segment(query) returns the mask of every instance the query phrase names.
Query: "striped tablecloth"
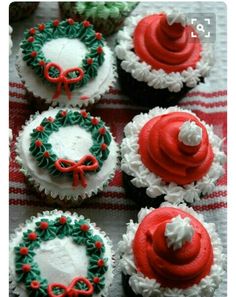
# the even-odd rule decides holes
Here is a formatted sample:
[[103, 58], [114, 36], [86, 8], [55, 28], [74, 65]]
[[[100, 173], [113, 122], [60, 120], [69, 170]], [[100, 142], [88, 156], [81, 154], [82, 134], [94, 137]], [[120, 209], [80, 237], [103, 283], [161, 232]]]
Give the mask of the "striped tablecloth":
[[[26, 20], [12, 24], [13, 30], [13, 53], [10, 59], [9, 92], [9, 99], [10, 111], [9, 124], [13, 132], [13, 139], [11, 146], [9, 202], [10, 214], [10, 233], [21, 223], [30, 216], [47, 209], [53, 209], [44, 205], [44, 201], [37, 199], [31, 191], [26, 186], [23, 174], [19, 172], [19, 167], [15, 160], [16, 155], [14, 149], [15, 139], [21, 127], [33, 112], [30, 107], [25, 97], [25, 89], [18, 76], [15, 67], [15, 57], [24, 29], [38, 23], [60, 17], [56, 2], [45, 2], [40, 4], [35, 14]], [[226, 63], [226, 8], [223, 3], [198, 2], [192, 3], [151, 3], [145, 2], [138, 5], [132, 14], [136, 14], [151, 7], [157, 11], [161, 8], [172, 7], [177, 7], [185, 12], [212, 12], [216, 14], [217, 32], [215, 46], [215, 64], [210, 76], [205, 84], [201, 84], [189, 93], [180, 103], [181, 107], [194, 111], [202, 120], [214, 126], [214, 132], [224, 139], [227, 135], [227, 101], [226, 78], [227, 74]], [[92, 198], [73, 211], [83, 214], [95, 222], [110, 235], [115, 247], [126, 229], [126, 223], [131, 219], [135, 219], [139, 209], [125, 194], [122, 184], [121, 171], [118, 169], [114, 178], [106, 189], [96, 198]], [[131, 104], [127, 97], [123, 95], [117, 82], [92, 110], [92, 114], [100, 116], [109, 125], [119, 144], [122, 139], [124, 126], [137, 114], [145, 110]], [[227, 199], [227, 175], [225, 174], [218, 182], [213, 193], [203, 198], [201, 202], [195, 203], [193, 208], [204, 215], [207, 221], [216, 223], [217, 228], [223, 243], [225, 254], [226, 252], [226, 233], [227, 223], [226, 219]], [[124, 296], [122, 289], [119, 269], [117, 269], [117, 275], [112, 286], [110, 296], [115, 297], [120, 297]], [[226, 276], [223, 283], [216, 293], [216, 297], [226, 297]], [[114, 37], [109, 40], [110, 46], [114, 44]], [[226, 152], [226, 140], [224, 140], [224, 149]]]

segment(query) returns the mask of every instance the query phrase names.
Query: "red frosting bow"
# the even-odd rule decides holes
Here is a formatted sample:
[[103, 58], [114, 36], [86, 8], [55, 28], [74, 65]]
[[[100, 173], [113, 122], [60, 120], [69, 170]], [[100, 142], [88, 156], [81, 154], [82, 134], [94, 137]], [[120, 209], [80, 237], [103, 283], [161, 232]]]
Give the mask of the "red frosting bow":
[[[64, 173], [73, 172], [73, 186], [78, 186], [80, 182], [81, 184], [84, 188], [88, 185], [87, 184], [84, 174], [87, 171], [95, 171], [99, 166], [99, 164], [96, 158], [92, 155], [86, 155], [77, 162], [65, 159], [58, 159], [55, 163], [55, 167], [60, 171]], [[86, 165], [87, 162], [90, 162], [90, 165]], [[66, 167], [62, 166], [62, 164], [68, 166]]]
[[[67, 288], [65, 285], [58, 283], [53, 283], [49, 285], [48, 286], [48, 295], [51, 297], [67, 297], [65, 296], [72, 297], [86, 296], [90, 296], [92, 295], [94, 290], [93, 286], [90, 281], [86, 278], [82, 277], [75, 277]], [[78, 282], [82, 282], [83, 283], [87, 286], [87, 290], [84, 290], [76, 289], [75, 286]], [[58, 295], [54, 294], [53, 289], [56, 289], [54, 288], [59, 288], [64, 290], [64, 292]]]
[[[60, 65], [51, 62], [47, 64], [44, 70], [44, 75], [47, 80], [52, 83], [56, 83], [57, 87], [56, 91], [53, 96], [52, 99], [54, 99], [58, 98], [61, 94], [62, 88], [62, 84], [64, 84], [64, 88], [67, 96], [70, 101], [71, 97], [71, 92], [68, 85], [71, 84], [79, 82], [83, 78], [84, 74], [84, 71], [80, 68], [78, 67], [70, 68], [64, 71]], [[52, 67], [57, 69], [59, 72], [59, 76], [57, 77], [52, 77], [49, 75], [49, 71]], [[79, 72], [79, 76], [78, 76], [74, 78], [69, 78], [67, 77], [70, 72]]]

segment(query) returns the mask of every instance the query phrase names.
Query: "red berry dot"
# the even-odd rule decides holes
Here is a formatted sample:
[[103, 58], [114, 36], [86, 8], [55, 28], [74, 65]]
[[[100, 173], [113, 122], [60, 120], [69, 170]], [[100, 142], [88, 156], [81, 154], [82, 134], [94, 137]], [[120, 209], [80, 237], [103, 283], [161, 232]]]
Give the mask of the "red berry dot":
[[101, 40], [102, 38], [102, 34], [97, 32], [95, 35], [95, 36], [97, 40]]
[[35, 241], [37, 238], [37, 234], [34, 232], [32, 232], [28, 234], [28, 239], [32, 241]]
[[54, 122], [54, 118], [50, 117], [49, 118], [48, 116], [47, 121], [51, 123]]
[[45, 25], [43, 24], [39, 24], [38, 27], [39, 31], [44, 31], [45, 29]]
[[31, 265], [27, 264], [23, 264], [22, 267], [22, 271], [25, 273], [29, 272], [31, 269]]
[[49, 152], [47, 151], [46, 150], [43, 154], [43, 155], [45, 158], [49, 158], [50, 156]]
[[36, 131], [41, 132], [45, 131], [44, 130], [44, 127], [40, 125], [41, 126], [36, 127]]
[[67, 218], [64, 216], [62, 216], [62, 218], [61, 216], [59, 220], [60, 224], [65, 224], [67, 222]]
[[95, 245], [97, 249], [101, 249], [103, 245], [101, 242], [97, 241], [96, 240]]
[[33, 36], [31, 36], [28, 38], [28, 42], [32, 42], [31, 43], [35, 40]]
[[98, 119], [94, 117], [94, 118], [91, 119], [91, 123], [94, 125], [96, 125], [100, 122], [99, 121]]
[[45, 65], [45, 61], [44, 60], [40, 60], [39, 63], [40, 66], [44, 66]]
[[101, 146], [101, 150], [104, 151], [107, 149], [107, 145], [104, 143], [102, 143]]
[[30, 285], [31, 288], [34, 289], [39, 289], [40, 287], [40, 282], [36, 280], [33, 280]]
[[100, 45], [97, 49], [97, 53], [100, 54], [103, 52], [103, 49]]
[[42, 146], [42, 142], [40, 140], [36, 140], [35, 143], [36, 148], [37, 147], [41, 147]]
[[37, 52], [36, 51], [32, 51], [31, 53], [31, 57], [34, 58], [37, 56]]
[[83, 22], [83, 26], [85, 27], [89, 27], [90, 26], [90, 22], [86, 20], [84, 21]]
[[93, 282], [93, 283], [98, 284], [100, 282], [100, 278], [98, 277], [94, 277]]
[[89, 230], [89, 226], [86, 224], [82, 224], [80, 227], [81, 231], [86, 232]]
[[63, 117], [65, 117], [67, 115], [67, 111], [63, 111], [59, 114]]
[[73, 25], [74, 24], [74, 20], [72, 18], [68, 18], [70, 19], [67, 19], [67, 21], [69, 25]]
[[81, 114], [83, 118], [87, 118], [88, 115], [86, 111], [81, 111]]
[[34, 28], [30, 28], [29, 30], [29, 34], [32, 35], [33, 35], [37, 32], [36, 31]]
[[59, 22], [60, 24], [59, 19], [58, 21], [57, 19], [53, 21], [53, 26], [55, 27], [59, 26]]
[[48, 227], [48, 222], [44, 221], [40, 222], [40, 229], [42, 230], [46, 230]]
[[104, 260], [103, 259], [99, 259], [97, 263], [98, 267], [100, 267], [100, 268], [104, 266]]
[[102, 136], [103, 135], [107, 132], [106, 131], [105, 127], [101, 127], [99, 130], [99, 132]]
[[21, 247], [20, 250], [20, 254], [23, 255], [28, 255], [28, 248], [26, 247]]
[[93, 59], [92, 58], [88, 58], [87, 60], [87, 64], [91, 65], [92, 63], [93, 65]]

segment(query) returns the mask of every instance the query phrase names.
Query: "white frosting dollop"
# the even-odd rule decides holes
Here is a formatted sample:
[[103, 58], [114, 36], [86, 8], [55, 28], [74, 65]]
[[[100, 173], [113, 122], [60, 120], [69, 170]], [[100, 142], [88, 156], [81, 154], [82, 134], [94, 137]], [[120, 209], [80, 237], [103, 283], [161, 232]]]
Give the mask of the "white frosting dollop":
[[12, 52], [11, 48], [12, 49], [13, 44], [12, 40], [11, 35], [13, 31], [12, 27], [9, 25], [9, 56], [10, 56]]
[[187, 23], [187, 19], [186, 15], [185, 15], [179, 11], [175, 10], [171, 11], [166, 13], [167, 17], [167, 21], [169, 25], [173, 25], [175, 23], [179, 23], [184, 27]]
[[196, 146], [200, 144], [202, 140], [202, 128], [197, 125], [194, 121], [187, 121], [180, 127], [180, 131], [178, 135], [178, 140], [186, 145], [191, 146]]
[[171, 222], [166, 224], [165, 234], [167, 241], [167, 243], [168, 247], [172, 247], [174, 251], [175, 250], [182, 248], [182, 247], [186, 242], [191, 241], [192, 237], [194, 233], [194, 230], [190, 222], [190, 218], [186, 217], [187, 218], [181, 218], [180, 214], [178, 216], [172, 219]]

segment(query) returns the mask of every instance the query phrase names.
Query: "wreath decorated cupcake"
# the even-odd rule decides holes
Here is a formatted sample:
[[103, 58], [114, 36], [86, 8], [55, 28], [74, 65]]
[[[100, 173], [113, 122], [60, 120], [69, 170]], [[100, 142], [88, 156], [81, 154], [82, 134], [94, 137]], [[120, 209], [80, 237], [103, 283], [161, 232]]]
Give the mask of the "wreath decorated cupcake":
[[213, 56], [210, 44], [202, 41], [202, 37], [198, 35], [193, 25], [189, 24], [186, 16], [178, 12], [172, 11], [170, 12], [160, 12], [148, 13], [146, 12], [142, 15], [129, 17], [125, 22], [124, 28], [118, 33], [116, 51], [119, 78], [122, 90], [137, 104], [150, 107], [159, 106], [166, 107], [174, 105], [190, 90], [195, 87], [201, 82], [204, 82], [204, 78], [208, 75], [213, 62]]
[[183, 205], [173, 207], [173, 206], [165, 202], [160, 208], [156, 209], [150, 208], [142, 208], [138, 215], [138, 223], [135, 223], [131, 220], [127, 227], [127, 230], [118, 246], [118, 252], [120, 256], [120, 264], [126, 296], [133, 297], [137, 296], [142, 297], [150, 296], [161, 297], [179, 296], [188, 297], [212, 297], [215, 291], [221, 283], [225, 268], [225, 259], [220, 238], [216, 232], [214, 223], [205, 223], [202, 215], [197, 214], [193, 209]]
[[120, 28], [124, 21], [124, 20], [131, 12], [136, 6], [138, 2], [128, 2], [124, 1], [120, 2], [108, 2], [98, 1], [96, 2], [59, 2], [59, 6], [62, 14], [64, 18], [71, 17], [78, 21], [89, 20], [94, 26], [96, 30], [106, 35], [110, 35], [116, 32]]
[[113, 84], [115, 75], [113, 56], [111, 51], [106, 44], [101, 33], [94, 31], [92, 24], [87, 20], [79, 23], [70, 18], [61, 22], [56, 20], [40, 24], [25, 31], [23, 39], [20, 44], [20, 49], [16, 64], [19, 75], [27, 90], [33, 98], [35, 105], [57, 106], [64, 107], [78, 107], [85, 106], [97, 102], [104, 93], [109, 90], [109, 87]]
[[224, 165], [226, 157], [222, 149], [222, 145], [223, 141], [213, 132], [213, 127], [200, 120], [193, 112], [176, 107], [162, 108], [157, 107], [144, 114], [142, 113], [134, 117], [132, 121], [128, 123], [124, 130], [124, 138], [121, 145], [121, 156], [122, 154], [121, 168], [123, 172], [123, 179], [128, 198], [129, 197], [142, 206], [152, 206], [157, 207], [165, 200], [172, 203], [177, 204], [184, 201], [190, 204], [198, 200], [203, 196], [211, 193], [214, 189], [217, 181], [224, 173]]
[[107, 235], [88, 219], [76, 213], [64, 212], [55, 210], [50, 212], [46, 211], [38, 215], [27, 220], [25, 224], [20, 226], [11, 236], [10, 245], [10, 287], [13, 293], [18, 296], [46, 297], [79, 296], [102, 296], [106, 297], [113, 278], [113, 254], [111, 242]]
[[97, 193], [103, 189], [113, 177], [116, 169], [118, 152], [118, 147], [109, 129], [100, 118], [91, 116], [86, 110], [72, 109], [63, 109], [55, 108], [32, 116], [22, 129], [18, 136], [16, 146], [17, 160], [21, 167], [21, 170], [34, 188], [49, 200], [59, 203], [61, 199], [65, 203], [73, 202], [77, 205], [87, 198]]

